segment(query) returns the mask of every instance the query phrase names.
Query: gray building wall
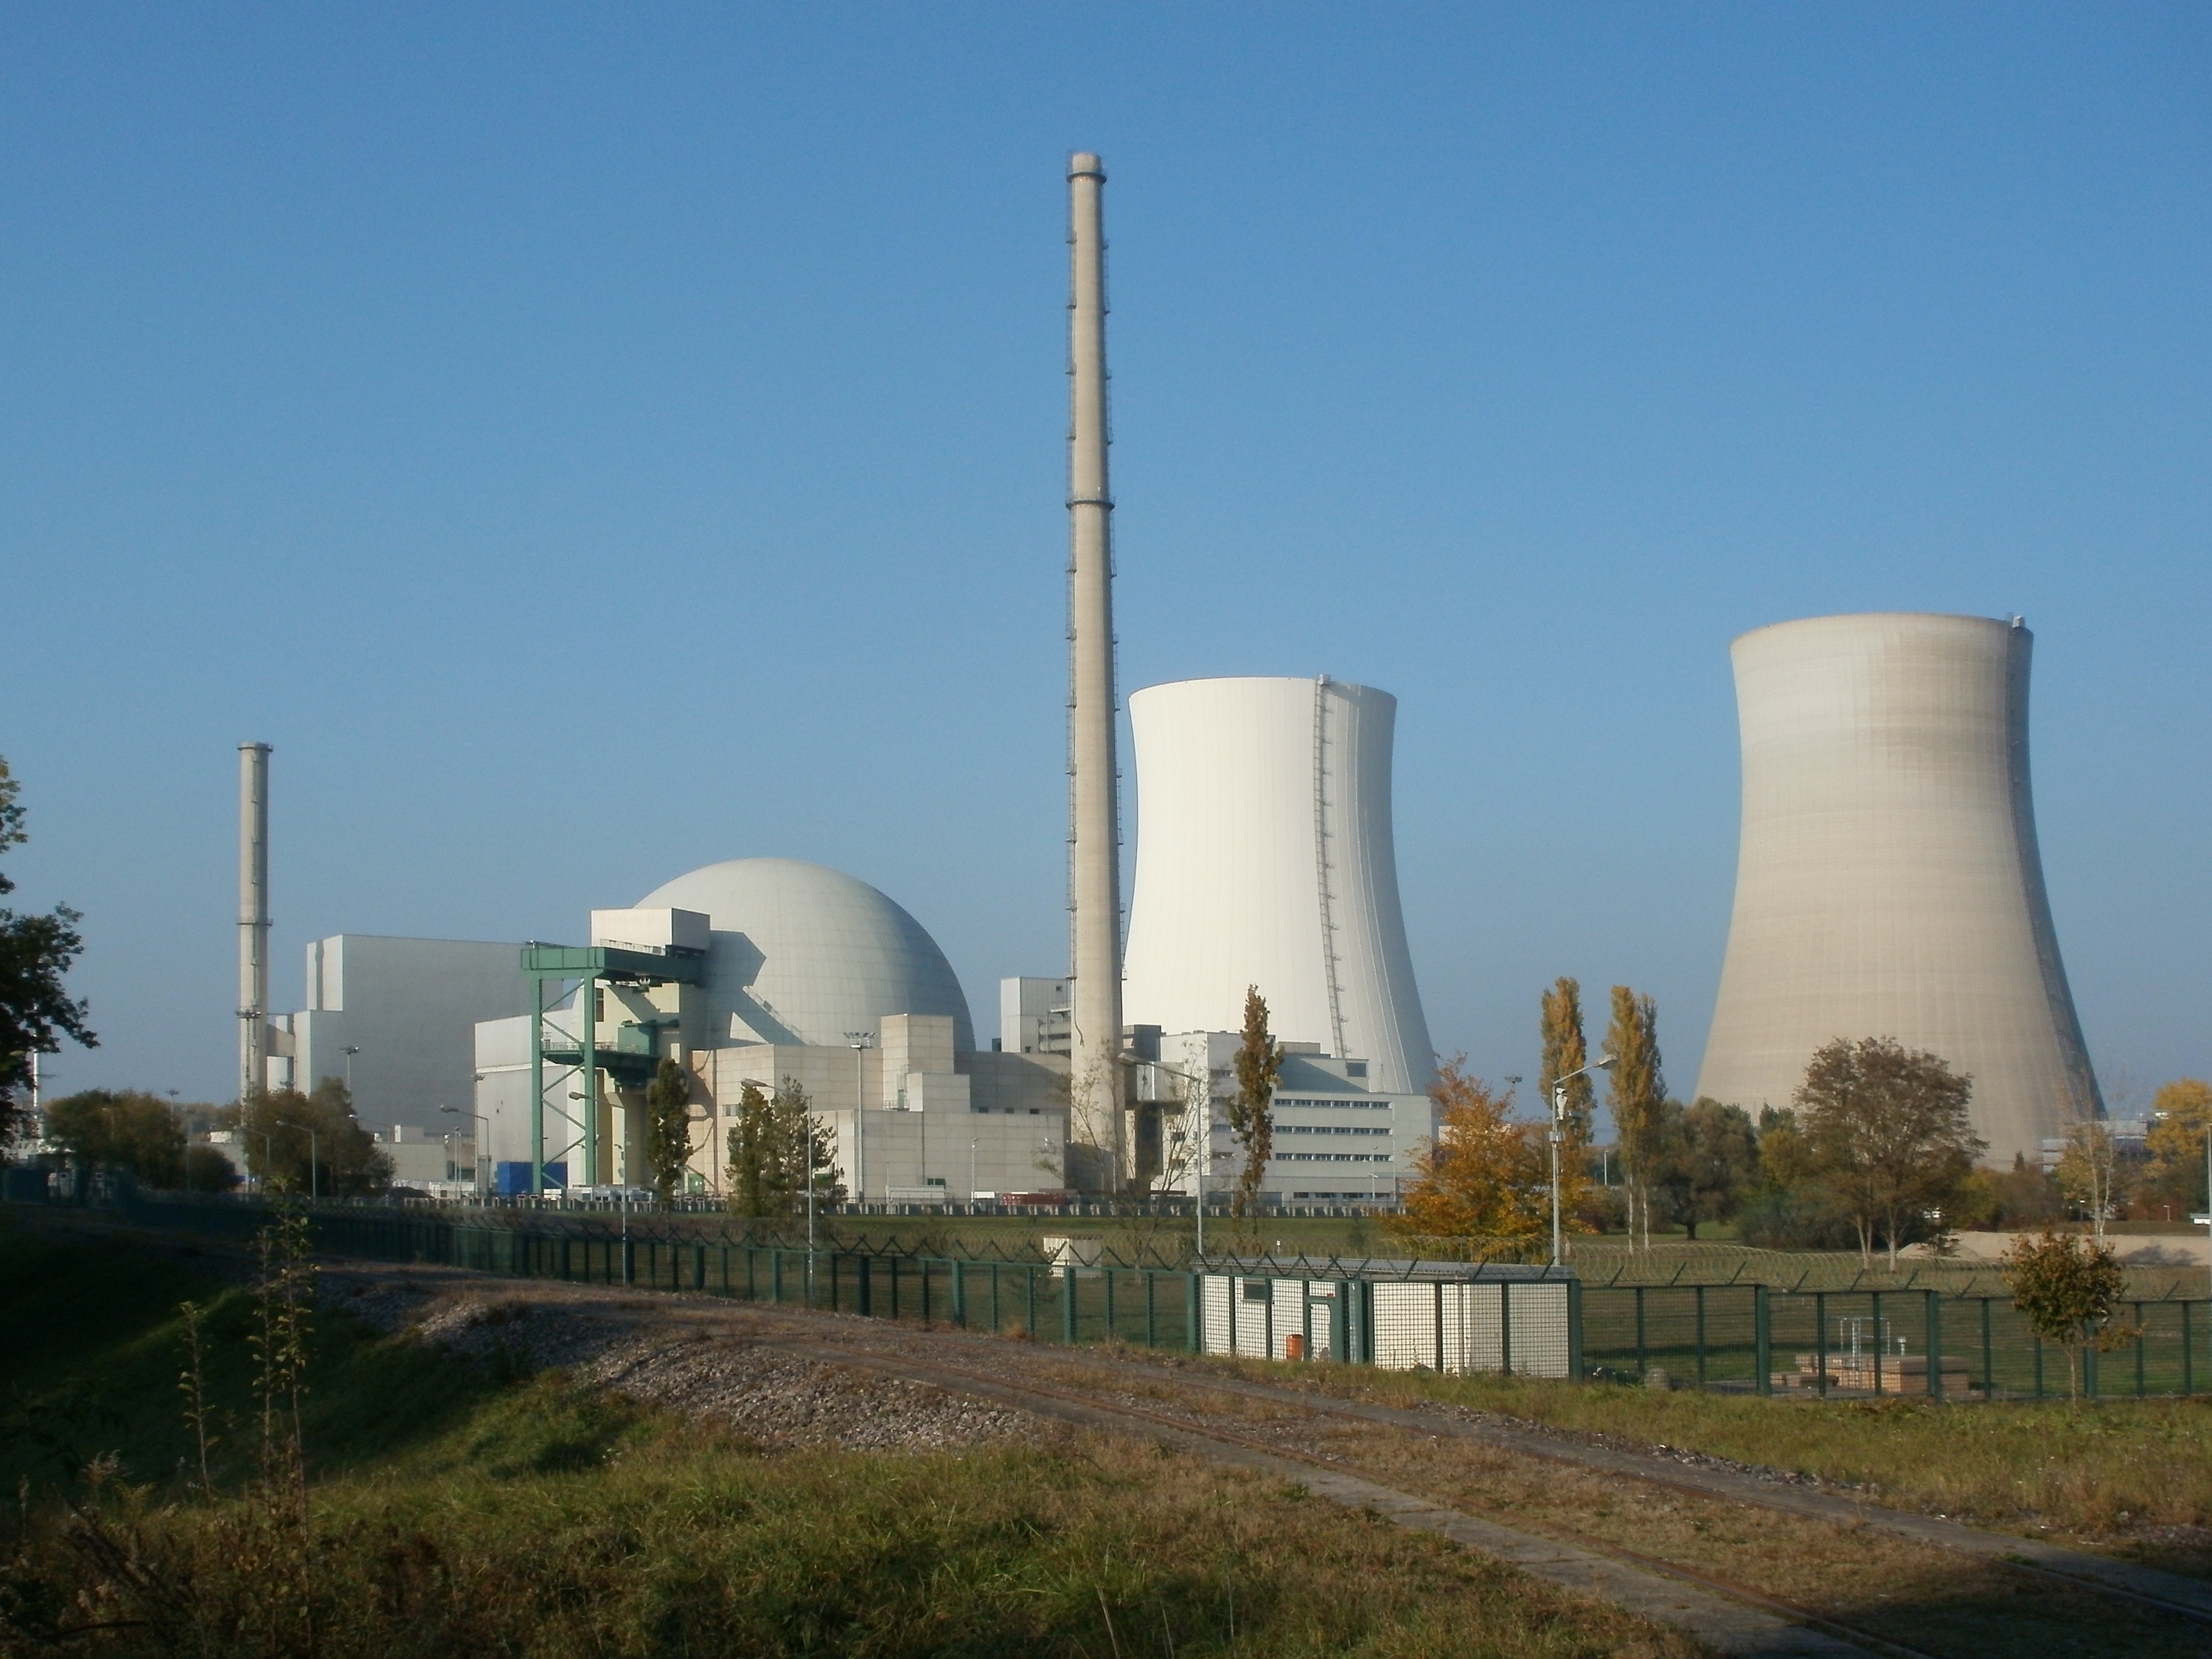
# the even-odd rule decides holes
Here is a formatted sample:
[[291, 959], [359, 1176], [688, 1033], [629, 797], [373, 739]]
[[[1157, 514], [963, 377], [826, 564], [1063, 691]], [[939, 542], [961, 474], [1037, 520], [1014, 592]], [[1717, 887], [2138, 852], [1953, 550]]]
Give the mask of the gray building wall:
[[2028, 774], [2027, 707], [2032, 636], [2017, 621], [1896, 612], [1778, 623], [1741, 636], [1733, 646], [1742, 744], [1742, 825], [1735, 907], [1724, 969], [1697, 1093], [1752, 1108], [1788, 1104], [1814, 1052], [1832, 1040], [1885, 1036], [1937, 1054], [1973, 1079], [1972, 1116], [1993, 1163], [2006, 1164], [2061, 1131], [2069, 1112], [2096, 1109], [2097, 1089], [2059, 955], [2039, 862]]
[[471, 1131], [469, 1119], [438, 1111], [441, 1104], [470, 1110], [474, 1093], [475, 1026], [479, 1022], [527, 1012], [530, 987], [520, 971], [520, 944], [342, 934], [313, 941], [307, 948], [306, 1007], [274, 1022], [290, 1035], [295, 1054], [270, 1062], [271, 1086], [310, 1090], [325, 1077], [346, 1078], [349, 1058], [356, 1115], [373, 1129], [386, 1132], [395, 1124], [434, 1132]]

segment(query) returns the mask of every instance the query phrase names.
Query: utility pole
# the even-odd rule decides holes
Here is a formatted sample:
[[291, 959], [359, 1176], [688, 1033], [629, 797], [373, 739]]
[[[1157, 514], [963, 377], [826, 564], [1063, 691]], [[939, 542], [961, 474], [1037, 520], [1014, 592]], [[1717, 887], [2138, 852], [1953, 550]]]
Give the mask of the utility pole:
[[1608, 1069], [1615, 1064], [1615, 1056], [1605, 1055], [1589, 1066], [1568, 1073], [1555, 1080], [1551, 1097], [1551, 1120], [1547, 1134], [1550, 1158], [1551, 1264], [1554, 1268], [1563, 1264], [1563, 1224], [1561, 1195], [1561, 1152], [1567, 1112], [1566, 1085], [1575, 1079]]

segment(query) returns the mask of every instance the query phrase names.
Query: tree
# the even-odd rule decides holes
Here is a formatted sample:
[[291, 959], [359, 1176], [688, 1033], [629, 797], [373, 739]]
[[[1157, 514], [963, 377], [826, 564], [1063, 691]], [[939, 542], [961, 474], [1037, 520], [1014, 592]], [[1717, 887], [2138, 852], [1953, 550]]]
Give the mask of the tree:
[[795, 1079], [787, 1078], [772, 1095], [752, 1081], [743, 1085], [734, 1121], [726, 1136], [728, 1201], [733, 1212], [757, 1218], [783, 1218], [801, 1209], [811, 1177], [818, 1202], [836, 1203], [845, 1196], [834, 1161], [834, 1130], [813, 1119], [808, 1097]]
[[82, 1165], [129, 1169], [146, 1186], [170, 1189], [185, 1185], [186, 1135], [170, 1103], [148, 1091], [91, 1090], [53, 1100], [47, 1107], [47, 1134]]
[[661, 1203], [667, 1203], [683, 1186], [693, 1148], [690, 1141], [690, 1079], [682, 1064], [672, 1056], [663, 1056], [646, 1091], [646, 1159], [654, 1192]]
[[248, 1167], [268, 1190], [299, 1195], [360, 1196], [382, 1191], [391, 1184], [392, 1162], [355, 1116], [347, 1085], [337, 1078], [325, 1078], [307, 1095], [295, 1090], [256, 1092], [244, 1105], [240, 1116]]
[[1547, 1115], [1553, 1111], [1554, 1090], [1565, 1077], [1565, 1112], [1559, 1150], [1560, 1200], [1563, 1215], [1577, 1216], [1587, 1207], [1589, 1182], [1588, 1150], [1591, 1143], [1595, 1094], [1592, 1078], [1583, 1073], [1589, 1060], [1577, 980], [1564, 975], [1540, 996], [1540, 1022], [1542, 1051], [1539, 1080], [1540, 1102]]
[[1953, 1203], [1987, 1145], [1973, 1134], [1968, 1114], [1972, 1082], [1931, 1053], [1907, 1050], [1893, 1039], [1876, 1037], [1855, 1042], [1838, 1038], [1816, 1052], [1794, 1097], [1812, 1171], [1840, 1200], [1857, 1234], [1863, 1263], [1870, 1267], [1875, 1239], [1885, 1241], [1893, 1272], [1899, 1249], [1923, 1223], [1925, 1211]]
[[2212, 1132], [2212, 1084], [2191, 1077], [2169, 1081], [2157, 1091], [2152, 1103], [2152, 1121], [2146, 1138], [2146, 1152], [2150, 1161], [2147, 1184], [2172, 1210], [2185, 1214], [2212, 1204], [2212, 1193], [2207, 1193], [2208, 1132]]
[[1629, 1204], [1629, 1224], [1632, 1239], [1640, 1237], [1642, 1249], [1649, 1250], [1651, 1192], [1663, 1169], [1666, 1091], [1657, 1039], [1655, 1000], [1623, 985], [1612, 988], [1612, 1019], [1605, 1049], [1616, 1058], [1610, 1076], [1609, 1101], [1620, 1146]]
[[1391, 1228], [1402, 1236], [1479, 1241], [1517, 1250], [1537, 1243], [1548, 1227], [1548, 1158], [1535, 1126], [1510, 1119], [1511, 1097], [1468, 1074], [1464, 1054], [1444, 1064], [1430, 1091], [1437, 1109], [1437, 1133], [1414, 1151], [1413, 1177]]
[[1742, 1108], [1702, 1097], [1686, 1109], [1669, 1102], [1666, 1176], [1674, 1215], [1683, 1222], [1692, 1240], [1700, 1223], [1725, 1221], [1735, 1216], [1757, 1182], [1759, 1171], [1759, 1136]]
[[[49, 914], [21, 915], [0, 908], [0, 1146], [14, 1140], [22, 1109], [20, 1096], [32, 1080], [33, 1054], [58, 1053], [62, 1035], [87, 1048], [97, 1047], [98, 1039], [89, 1028], [88, 1003], [69, 996], [64, 980], [84, 946], [76, 928], [81, 915], [63, 904]], [[17, 782], [3, 757], [0, 758], [0, 852], [28, 841]], [[0, 896], [15, 890], [13, 880], [0, 873]]]
[[2005, 1257], [2005, 1274], [2017, 1308], [2039, 1338], [2063, 1347], [2068, 1358], [2071, 1397], [2079, 1401], [2082, 1354], [2092, 1350], [2104, 1351], [2133, 1340], [2133, 1330], [2116, 1332], [2108, 1328], [2124, 1296], [2124, 1277], [2112, 1250], [2101, 1242], [2046, 1228], [2037, 1235], [2019, 1237]]
[[1247, 988], [1242, 1040], [1234, 1064], [1239, 1087], [1228, 1107], [1228, 1125], [1244, 1157], [1232, 1200], [1232, 1216], [1243, 1222], [1255, 1210], [1258, 1193], [1272, 1151], [1273, 1092], [1281, 1071], [1284, 1050], [1271, 1036], [1267, 1005], [1255, 986]]

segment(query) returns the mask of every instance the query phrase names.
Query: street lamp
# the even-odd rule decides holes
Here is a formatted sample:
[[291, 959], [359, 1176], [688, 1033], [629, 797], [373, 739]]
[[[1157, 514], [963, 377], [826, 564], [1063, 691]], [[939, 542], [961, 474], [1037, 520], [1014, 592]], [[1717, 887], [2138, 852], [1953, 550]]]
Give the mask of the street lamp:
[[1586, 1066], [1556, 1079], [1551, 1092], [1552, 1116], [1547, 1137], [1550, 1154], [1551, 1222], [1552, 1239], [1551, 1263], [1555, 1268], [1563, 1263], [1563, 1231], [1561, 1206], [1560, 1158], [1566, 1112], [1566, 1085], [1575, 1079], [1612, 1068], [1617, 1058], [1608, 1054]]
[[1152, 1066], [1195, 1085], [1198, 1091], [1190, 1103], [1198, 1107], [1202, 1119], [1195, 1206], [1196, 1227], [1195, 1249], [1200, 1259], [1205, 1256], [1204, 1220], [1206, 1185], [1211, 1175], [1210, 1160], [1212, 1126], [1211, 1079], [1161, 1061], [1132, 1054], [1122, 1054], [1117, 1057], [1124, 1066]]
[[472, 1162], [472, 1185], [476, 1188], [480, 1200], [483, 1196], [483, 1164], [489, 1146], [490, 1119], [481, 1114], [448, 1105], [441, 1105], [438, 1109], [442, 1113], [466, 1116], [483, 1124], [485, 1132], [476, 1158]]
[[319, 1197], [317, 1137], [310, 1126], [280, 1121], [277, 1126], [301, 1131], [307, 1133], [310, 1142], [311, 1202]]
[[864, 1053], [873, 1042], [873, 1033], [864, 1031], [845, 1031], [844, 1036], [855, 1054], [854, 1173], [854, 1194], [865, 1215], [866, 1189], [865, 1168], [865, 1127], [861, 1114], [865, 1109], [864, 1091]]

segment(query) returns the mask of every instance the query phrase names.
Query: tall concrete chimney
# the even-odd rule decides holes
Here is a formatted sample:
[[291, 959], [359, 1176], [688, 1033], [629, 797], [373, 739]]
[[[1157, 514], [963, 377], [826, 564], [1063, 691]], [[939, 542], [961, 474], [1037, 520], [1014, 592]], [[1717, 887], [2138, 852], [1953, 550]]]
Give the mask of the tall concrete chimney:
[[247, 743], [240, 745], [240, 875], [239, 951], [240, 982], [240, 1100], [266, 1086], [268, 1045], [268, 951], [270, 924], [268, 901], [268, 744]]
[[1112, 570], [1102, 198], [1105, 177], [1100, 156], [1079, 152], [1070, 163], [1072, 276], [1070, 357], [1070, 700], [1071, 1119], [1067, 1154], [1069, 1179], [1090, 1193], [1117, 1188], [1126, 1177], [1123, 1079], [1116, 720], [1111, 588]]

